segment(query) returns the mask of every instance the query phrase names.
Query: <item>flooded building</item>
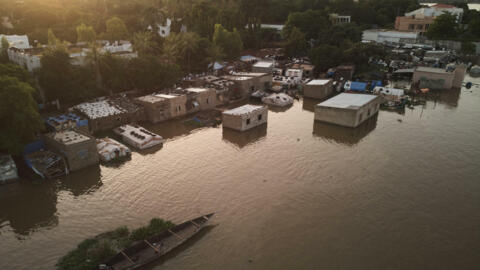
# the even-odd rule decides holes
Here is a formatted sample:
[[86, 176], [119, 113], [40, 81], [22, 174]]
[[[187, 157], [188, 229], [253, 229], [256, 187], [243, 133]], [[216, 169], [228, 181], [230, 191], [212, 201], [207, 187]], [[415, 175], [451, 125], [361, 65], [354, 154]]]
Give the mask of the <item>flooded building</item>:
[[444, 89], [461, 88], [464, 77], [465, 76], [466, 68], [464, 65], [461, 65], [456, 67], [454, 71], [448, 71], [444, 69], [427, 67], [417, 67], [414, 72], [412, 82], [420, 88], [424, 88], [437, 89], [439, 90]]
[[97, 149], [100, 159], [104, 162], [108, 162], [114, 160], [123, 158], [128, 157], [132, 154], [129, 148], [115, 140], [110, 138], [106, 137], [107, 138], [97, 139], [96, 143], [97, 145]]
[[124, 124], [143, 120], [144, 113], [142, 107], [129, 101], [127, 98], [116, 98], [114, 99], [107, 99], [98, 101], [82, 103], [73, 107], [74, 112], [75, 111], [89, 120], [89, 128], [91, 132], [95, 132], [103, 130], [108, 130]]
[[88, 120], [76, 114], [72, 113], [67, 113], [69, 114], [65, 114], [54, 116], [48, 117], [46, 120], [46, 124], [47, 128], [51, 131], [59, 131], [73, 129], [78, 129], [87, 133], [89, 129], [88, 126]]
[[315, 110], [315, 120], [334, 124], [342, 126], [352, 127], [356, 127], [377, 113], [379, 109], [381, 100], [379, 96], [374, 95], [358, 94], [342, 93], [316, 105]]
[[96, 141], [94, 137], [74, 130], [69, 130], [46, 134], [44, 138], [47, 148], [62, 155], [66, 160], [70, 171], [78, 170], [99, 163], [99, 159], [96, 147]]
[[259, 73], [272, 73], [274, 65], [274, 63], [270, 61], [259, 61], [253, 65], [252, 68], [252, 72]]
[[156, 134], [145, 129], [139, 126], [133, 125], [124, 125], [115, 129], [114, 128], [114, 132], [122, 137], [123, 141], [136, 148], [142, 150], [163, 144], [164, 140], [160, 135]]
[[186, 95], [158, 94], [149, 95], [137, 98], [135, 101], [142, 106], [143, 106], [146, 120], [152, 123], [156, 123], [175, 118], [186, 114], [186, 103], [187, 99]]
[[184, 90], [188, 91], [187, 92], [187, 103], [189, 98], [191, 99], [192, 104], [194, 108], [198, 108], [199, 111], [213, 109], [217, 104], [217, 97], [215, 89], [203, 88], [188, 88]]
[[331, 95], [333, 91], [333, 80], [329, 79], [321, 79], [317, 80], [313, 80], [307, 83], [304, 88], [304, 96], [307, 97], [319, 99], [323, 99]]
[[232, 87], [232, 91], [233, 91], [231, 96], [239, 98], [244, 98], [248, 97], [252, 93], [257, 90], [267, 90], [271, 87], [272, 81], [272, 74], [264, 73], [242, 72], [237, 72], [221, 77], [224, 79], [234, 82], [234, 86]]
[[315, 66], [311, 64], [305, 63], [296, 63], [291, 66], [292, 69], [302, 70], [302, 77], [305, 78], [311, 78], [314, 76], [314, 72]]
[[15, 182], [18, 178], [18, 174], [16, 165], [14, 161], [10, 155], [2, 155], [4, 156], [0, 156], [0, 185]]
[[268, 114], [268, 109], [264, 106], [259, 106], [247, 104], [243, 106], [230, 110], [223, 112], [222, 116], [223, 120], [223, 127], [229, 128], [240, 131], [244, 131], [263, 124], [267, 122]]

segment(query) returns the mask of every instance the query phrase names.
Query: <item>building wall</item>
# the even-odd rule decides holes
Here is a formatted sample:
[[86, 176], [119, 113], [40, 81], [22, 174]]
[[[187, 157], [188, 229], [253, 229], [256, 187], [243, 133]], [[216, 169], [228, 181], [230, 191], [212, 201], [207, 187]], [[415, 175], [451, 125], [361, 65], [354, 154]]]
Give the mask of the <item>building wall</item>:
[[413, 83], [415, 84], [419, 83], [419, 87], [422, 88], [439, 89], [437, 90], [446, 89], [451, 89], [453, 85], [454, 73], [445, 73], [447, 74], [429, 72], [419, 71], [415, 70], [413, 77]]
[[187, 98], [185, 95], [180, 95], [180, 96], [173, 98], [168, 99], [169, 103], [170, 103], [169, 108], [170, 106], [170, 114], [171, 118], [174, 118], [182, 116], [186, 114], [187, 112], [186, 106]]
[[201, 92], [198, 93], [195, 99], [199, 104], [200, 108], [200, 110], [206, 110], [211, 109], [215, 107], [217, 103], [217, 99], [216, 92], [214, 89], [208, 89], [207, 91]]
[[70, 171], [79, 170], [89, 166], [94, 165], [99, 163], [99, 157], [96, 146], [96, 139], [90, 136], [85, 133], [80, 133], [89, 137], [90, 140], [74, 144], [68, 145], [62, 143], [57, 141], [48, 135], [44, 138], [47, 149], [62, 155], [66, 160]]
[[[93, 119], [89, 119], [89, 125], [91, 133], [99, 131], [109, 130], [122, 125], [143, 120], [143, 112], [140, 110], [136, 112], [118, 114], [100, 118]], [[84, 115], [79, 111], [77, 112], [82, 115]]]
[[325, 98], [329, 96], [333, 93], [333, 88], [332, 86], [333, 82], [331, 79], [329, 82], [324, 85], [305, 85], [304, 90], [304, 96], [317, 99], [321, 99]]
[[140, 103], [144, 108], [145, 112], [146, 120], [152, 123], [156, 123], [167, 120], [171, 118], [170, 113], [170, 109], [168, 100], [165, 100], [154, 103], [141, 101], [138, 101], [139, 105]]
[[258, 67], [252, 66], [252, 72], [257, 73], [272, 73], [273, 69], [273, 67]]
[[336, 108], [317, 106], [315, 108], [315, 120], [348, 127], [356, 127], [368, 119], [376, 114], [379, 110], [381, 99], [378, 97], [363, 106], [356, 109], [350, 109]]
[[[258, 110], [253, 112], [249, 114], [239, 115], [232, 115], [224, 114], [222, 115], [223, 121], [223, 127], [227, 128], [236, 129], [234, 130], [244, 131], [263, 124], [267, 122], [268, 116], [268, 110], [265, 106], [262, 110]], [[261, 119], [258, 118], [261, 114]]]
[[427, 17], [419, 19], [411, 17], [397, 17], [395, 23], [395, 29], [399, 31], [408, 31], [415, 32], [424, 33], [428, 30], [429, 26], [433, 23], [434, 19], [433, 17]]

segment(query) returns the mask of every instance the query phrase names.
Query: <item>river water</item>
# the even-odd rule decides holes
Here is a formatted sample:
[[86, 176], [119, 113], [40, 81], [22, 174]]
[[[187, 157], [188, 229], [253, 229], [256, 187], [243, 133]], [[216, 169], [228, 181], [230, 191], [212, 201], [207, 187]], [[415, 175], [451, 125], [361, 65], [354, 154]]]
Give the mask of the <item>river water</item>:
[[268, 125], [243, 133], [238, 133], [220, 128], [194, 128], [178, 120], [148, 127], [168, 139], [163, 148], [147, 153], [133, 153], [132, 159], [118, 166], [100, 166], [73, 173], [63, 180], [42, 182], [23, 179], [20, 183], [0, 187], [0, 269], [53, 269], [57, 259], [84, 239], [121, 225], [127, 225], [131, 228], [146, 224], [153, 217], [160, 217], [179, 222], [213, 211], [217, 213], [214, 226], [152, 268], [154, 269], [479, 269], [480, 258], [480, 86], [471, 89], [451, 90], [432, 94], [425, 106], [417, 106], [404, 112], [380, 111], [378, 115], [357, 129], [348, 129], [313, 122], [313, 107], [318, 101], [307, 99], [298, 101], [287, 111], [269, 111]]

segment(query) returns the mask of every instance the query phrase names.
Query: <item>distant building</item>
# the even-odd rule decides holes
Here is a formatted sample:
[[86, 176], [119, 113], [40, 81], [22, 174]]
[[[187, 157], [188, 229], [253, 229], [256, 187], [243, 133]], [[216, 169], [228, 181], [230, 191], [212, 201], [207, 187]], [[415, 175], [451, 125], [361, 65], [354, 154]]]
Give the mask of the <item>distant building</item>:
[[319, 99], [323, 99], [329, 96], [333, 93], [333, 80], [329, 79], [325, 79], [327, 80], [313, 80], [307, 83], [304, 87], [304, 96], [307, 97]]
[[26, 68], [28, 71], [32, 72], [36, 69], [41, 68], [41, 58], [43, 53], [43, 49], [32, 48], [30, 49], [20, 49], [11, 47], [13, 48], [8, 49], [7, 52], [10, 61], [19, 65]]
[[464, 77], [465, 76], [466, 68], [464, 65], [461, 65], [456, 67], [454, 71], [446, 71], [445, 69], [426, 67], [417, 67], [414, 72], [412, 82], [420, 88], [440, 89], [444, 89], [461, 88]]
[[274, 65], [274, 63], [270, 61], [257, 61], [252, 67], [252, 72], [261, 73], [272, 73]]
[[81, 169], [91, 165], [99, 164], [99, 159], [96, 147], [96, 141], [94, 137], [74, 130], [68, 130], [66, 131], [62, 131], [46, 134], [44, 139], [47, 148], [63, 156], [66, 160], [70, 171], [73, 171]]
[[415, 43], [419, 36], [419, 32], [404, 32], [391, 30], [379, 29], [372, 29], [368, 30], [364, 30], [362, 36], [362, 40], [365, 42], [388, 43]]
[[417, 33], [423, 34], [427, 31], [432, 23], [433, 23], [434, 19], [433, 17], [424, 17], [422, 18], [413, 16], [409, 17], [405, 16], [402, 17], [398, 16], [400, 17], [396, 17], [395, 26], [395, 30], [402, 31], [419, 32]]
[[330, 21], [331, 21], [333, 25], [338, 24], [346, 23], [350, 23], [351, 21], [351, 16], [344, 15], [340, 15], [335, 13], [333, 13], [329, 15]]
[[100, 49], [101, 54], [102, 53], [107, 53], [107, 52], [115, 56], [117, 56], [123, 58], [129, 59], [138, 57], [138, 53], [134, 51], [132, 43], [128, 42], [119, 42], [117, 41], [112, 44], [108, 43]]
[[103, 130], [108, 130], [116, 127], [125, 124], [142, 120], [144, 113], [143, 108], [137, 104], [131, 103], [127, 98], [111, 98], [113, 99], [108, 99], [91, 102], [87, 102], [79, 104], [73, 107], [72, 109], [89, 120], [90, 131], [95, 132]]
[[298, 69], [302, 70], [302, 77], [305, 78], [311, 78], [314, 76], [314, 72], [315, 66], [311, 64], [303, 63], [296, 63], [291, 66], [292, 69]]
[[[8, 35], [0, 34], [0, 41], [4, 38], [4, 36], [9, 44], [9, 48], [26, 49], [30, 48], [29, 40], [27, 35]], [[0, 47], [2, 46], [1, 41], [0, 43]]]
[[278, 32], [279, 32], [283, 31], [284, 27], [284, 25], [282, 24], [262, 24], [259, 26], [263, 29], [273, 29], [277, 31]]
[[232, 96], [236, 96], [240, 98], [244, 98], [250, 96], [250, 94], [257, 90], [266, 90], [270, 88], [272, 83], [272, 74], [266, 73], [241, 72], [240, 72], [236, 72], [229, 75], [223, 76], [221, 78], [234, 82], [234, 86], [232, 88], [233, 93]]
[[268, 115], [268, 111], [267, 107], [263, 106], [257, 106], [248, 104], [243, 106], [230, 110], [223, 112], [222, 116], [223, 120], [223, 127], [228, 128], [234, 129], [240, 131], [244, 131], [263, 124], [267, 122]]
[[463, 13], [464, 12], [462, 8], [459, 8], [452, 5], [442, 4], [436, 4], [431, 6], [418, 9], [411, 12], [405, 13], [405, 17], [413, 17], [421, 19], [422, 18], [428, 17], [432, 17], [434, 18], [446, 13], [449, 13], [456, 16], [458, 24], [459, 23], [460, 23], [462, 19]]
[[342, 93], [316, 105], [315, 108], [315, 120], [348, 127], [356, 127], [377, 113], [379, 109], [381, 101], [381, 97], [374, 95]]

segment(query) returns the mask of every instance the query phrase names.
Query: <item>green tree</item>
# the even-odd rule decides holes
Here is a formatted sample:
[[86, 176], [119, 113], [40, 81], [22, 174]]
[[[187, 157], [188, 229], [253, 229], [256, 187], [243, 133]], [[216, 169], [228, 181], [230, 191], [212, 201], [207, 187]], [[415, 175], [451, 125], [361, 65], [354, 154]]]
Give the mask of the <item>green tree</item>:
[[71, 100], [71, 80], [73, 77], [73, 68], [70, 62], [70, 58], [67, 52], [62, 49], [55, 49], [46, 52], [41, 59], [41, 67], [38, 74], [39, 76], [39, 82], [41, 87], [45, 92], [45, 96], [48, 101], [52, 101], [58, 99], [63, 102]]
[[236, 29], [234, 29], [231, 32], [226, 29], [220, 24], [216, 24], [213, 36], [213, 43], [222, 49], [223, 52], [228, 59], [234, 59], [238, 57], [240, 53], [243, 48], [243, 43], [240, 35]]
[[152, 54], [150, 55], [158, 54], [160, 50], [159, 45], [155, 40], [154, 34], [151, 32], [138, 32], [136, 33], [135, 33], [132, 40], [134, 49], [140, 54], [138, 55], [147, 55]]
[[9, 47], [9, 43], [6, 38], [7, 37], [3, 36], [0, 42], [0, 63], [7, 63], [9, 60], [7, 51]]
[[461, 49], [462, 53], [465, 54], [475, 54], [476, 50], [476, 47], [474, 43], [470, 42], [462, 42]]
[[167, 59], [167, 62], [177, 61], [181, 63], [185, 70], [189, 72], [192, 71], [192, 59], [195, 53], [197, 53], [200, 48], [200, 38], [197, 33], [191, 32], [185, 33], [178, 33], [180, 34], [173, 33], [166, 38], [164, 45], [164, 51], [163, 51], [165, 59]]
[[50, 28], [49, 28], [47, 33], [48, 41], [48, 45], [53, 46], [55, 46], [61, 42], [57, 39], [57, 38], [53, 32], [54, 31]]
[[306, 51], [307, 45], [307, 43], [305, 38], [305, 34], [301, 32], [298, 28], [294, 27], [291, 31], [285, 45], [285, 50], [287, 55], [291, 57], [304, 55]]
[[129, 81], [135, 89], [142, 90], [147, 93], [156, 89], [160, 89], [171, 86], [179, 80], [183, 75], [179, 66], [175, 64], [163, 61], [158, 57], [150, 55], [145, 55], [130, 60], [127, 66], [127, 74]]
[[305, 33], [307, 40], [313, 39], [317, 39], [319, 34], [321, 31], [329, 28], [331, 24], [327, 13], [321, 10], [308, 10], [304, 12], [294, 12], [289, 15], [284, 27], [283, 32], [283, 36], [287, 39], [294, 28], [298, 28], [302, 33]]
[[35, 134], [43, 129], [43, 121], [38, 112], [36, 103], [32, 96], [35, 90], [27, 83], [21, 82], [16, 78], [5, 76], [0, 76], [0, 121], [2, 124], [2, 132], [0, 132], [0, 149], [6, 151], [11, 154], [18, 154], [21, 152], [23, 145], [33, 139]]
[[107, 38], [110, 42], [117, 41], [128, 38], [129, 34], [124, 22], [119, 18], [115, 16], [106, 21], [106, 36]]
[[343, 53], [341, 49], [336, 46], [329, 45], [323, 44], [313, 49], [309, 52], [309, 56], [312, 62], [315, 66], [318, 71], [325, 71], [329, 68], [334, 67], [342, 63], [343, 59]]
[[447, 40], [456, 38], [458, 34], [457, 28], [458, 26], [456, 20], [456, 16], [448, 13], [445, 13], [435, 18], [434, 22], [430, 26], [425, 35], [430, 39], [437, 40]]
[[82, 23], [82, 24], [76, 27], [77, 37], [77, 42], [81, 42], [94, 43], [96, 40], [96, 33], [92, 26], [88, 26]]

